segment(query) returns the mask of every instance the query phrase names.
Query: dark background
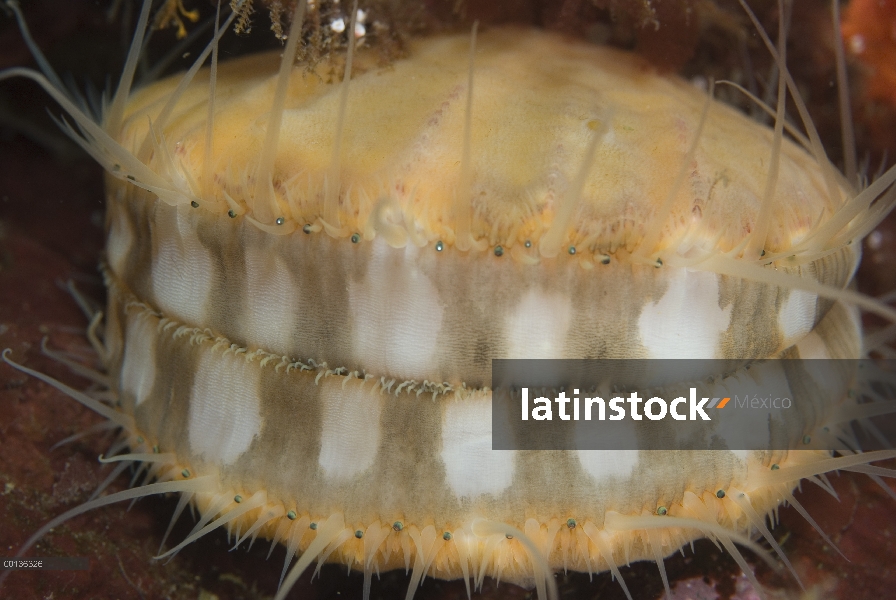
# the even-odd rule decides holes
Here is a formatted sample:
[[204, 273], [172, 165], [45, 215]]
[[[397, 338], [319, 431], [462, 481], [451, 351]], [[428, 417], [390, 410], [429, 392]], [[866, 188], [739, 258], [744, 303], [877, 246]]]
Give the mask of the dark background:
[[[84, 318], [60, 283], [73, 278], [83, 292], [102, 304], [103, 288], [96, 267], [103, 242], [102, 172], [59, 133], [45, 112], [59, 113], [44, 93], [26, 81], [0, 82], [0, 348], [12, 347], [14, 358], [79, 388], [88, 385], [40, 353], [40, 339], [48, 334], [51, 347], [63, 348], [90, 361]], [[210, 534], [167, 563], [153, 561], [176, 499], [142, 499], [129, 512], [124, 504], [93, 511], [58, 527], [29, 552], [29, 556], [89, 556], [90, 572], [13, 573], [0, 592], [0, 596], [20, 598], [196, 598], [206, 592], [222, 599], [268, 597], [275, 593], [285, 551], [279, 546], [266, 562], [268, 544], [260, 542], [251, 552], [229, 552], [224, 532]], [[51, 445], [100, 421], [96, 415], [44, 384], [0, 364], [0, 555], [11, 556], [28, 536], [53, 517], [85, 501], [109, 471], [96, 463], [96, 456], [107, 449], [110, 438], [95, 435], [51, 451]], [[770, 61], [735, 2], [655, 0], [666, 25], [658, 34], [638, 25], [637, 4], [607, 1], [599, 8], [586, 1], [536, 2], [522, 0], [468, 4], [468, 16], [480, 17], [486, 24], [510, 20], [530, 22], [576, 35], [600, 37], [618, 45], [638, 48], [662, 69], [677, 70], [688, 76], [743, 77], [748, 70], [767, 75]], [[840, 558], [793, 509], [781, 509], [782, 525], [773, 531], [804, 580], [824, 597], [869, 599], [889, 596], [896, 583], [891, 557], [896, 555], [896, 502], [867, 477], [846, 474], [829, 477], [841, 498], [838, 502], [807, 481], [798, 498], [852, 562]], [[32, 31], [61, 77], [70, 73], [81, 90], [89, 80], [98, 90], [117, 78], [131, 28], [106, 18], [111, 2], [90, 0], [21, 0]], [[840, 157], [828, 1], [801, 1], [794, 16], [788, 57], [832, 157]], [[664, 562], [678, 597], [752, 597], [737, 591], [744, 581], [734, 561], [705, 540]], [[865, 94], [869, 68], [853, 61], [852, 93], [859, 136], [859, 155], [877, 164], [888, 149], [891, 163], [896, 156], [894, 108]], [[867, 293], [878, 294], [895, 288], [894, 228], [887, 224], [867, 249], [858, 284]], [[361, 576], [336, 566], [324, 568], [321, 579], [309, 584], [310, 572], [291, 591], [291, 598], [360, 598]], [[623, 598], [620, 587], [606, 575], [558, 575], [562, 598]], [[0, 68], [33, 64], [12, 19], [0, 14]], [[635, 598], [659, 598], [663, 588], [655, 564], [643, 562], [622, 571]], [[444, 600], [467, 597], [463, 583], [427, 580], [415, 598]], [[464, 19], [451, 18], [450, 1], [425, 3], [425, 27], [466, 27]], [[403, 598], [409, 578], [399, 571], [374, 580], [372, 598]], [[785, 595], [799, 592], [791, 578], [776, 576], [753, 558], [762, 582]], [[534, 598], [534, 592], [488, 581], [481, 598]], [[774, 2], [753, 2], [767, 28], [773, 32], [778, 20]], [[700, 9], [702, 25], [675, 21], [681, 7]], [[270, 39], [236, 38], [227, 52], [239, 52], [243, 46], [271, 45]], [[170, 31], [156, 34], [152, 54], [159, 57], [173, 37]], [[193, 524], [184, 516], [170, 540], [180, 541]], [[263, 33], [268, 24], [263, 12], [256, 14], [257, 30]], [[209, 2], [193, 2], [210, 15]], [[110, 489], [125, 489], [124, 477]]]

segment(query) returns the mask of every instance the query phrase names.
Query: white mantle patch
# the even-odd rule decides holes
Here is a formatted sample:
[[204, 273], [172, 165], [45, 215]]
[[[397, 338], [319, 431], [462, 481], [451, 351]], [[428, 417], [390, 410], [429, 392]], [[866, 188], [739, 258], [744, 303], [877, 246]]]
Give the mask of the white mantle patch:
[[731, 303], [723, 309], [719, 307], [719, 286], [718, 275], [710, 272], [675, 269], [670, 272], [667, 291], [659, 300], [645, 305], [639, 318], [638, 327], [641, 342], [648, 352], [648, 358], [659, 359], [701, 359], [718, 358], [719, 337], [730, 327], [732, 307]]
[[783, 346], [788, 347], [800, 341], [815, 325], [817, 294], [793, 288], [782, 305], [778, 314], [778, 323], [784, 338]]
[[371, 373], [380, 373], [405, 379], [426, 379], [436, 372], [438, 347], [436, 343], [442, 324], [444, 312], [437, 289], [424, 272], [416, 266], [416, 254], [420, 251], [410, 243], [405, 249], [393, 249], [380, 239], [370, 243], [373, 253], [365, 278], [358, 282], [350, 282], [348, 290], [352, 320], [353, 344], [356, 359]]
[[191, 394], [189, 421], [189, 441], [191, 452], [217, 463], [226, 465], [234, 463], [249, 447], [262, 426], [259, 370], [256, 364], [247, 363], [244, 356], [205, 351], [199, 362]]
[[477, 497], [484, 494], [498, 495], [511, 485], [513, 476], [515, 451], [492, 451], [492, 410], [490, 394], [484, 394], [480, 399], [470, 398], [460, 402], [450, 402], [445, 408], [442, 421], [442, 449], [440, 455], [446, 470], [447, 481], [456, 497]]
[[159, 307], [166, 316], [173, 317], [191, 326], [202, 326], [206, 321], [205, 307], [209, 301], [215, 270], [215, 263], [209, 251], [200, 243], [195, 228], [195, 223], [185, 212], [191, 208], [175, 208], [161, 205], [156, 208], [153, 235], [152, 290]]
[[124, 391], [133, 395], [135, 406], [139, 406], [148, 399], [157, 375], [156, 352], [158, 334], [157, 327], [145, 315], [141, 314], [129, 320], [126, 336], [124, 358], [121, 370], [121, 385]]
[[345, 480], [360, 474], [372, 466], [376, 458], [381, 436], [380, 418], [382, 410], [382, 394], [370, 392], [371, 388], [356, 384], [343, 387], [341, 378], [334, 378], [321, 383], [322, 430], [321, 439], [321, 449], [318, 461], [326, 476], [339, 480]]
[[564, 358], [564, 347], [572, 313], [570, 297], [562, 294], [548, 292], [538, 289], [532, 289], [524, 294], [505, 322], [505, 328], [508, 348], [506, 359], [549, 359]]

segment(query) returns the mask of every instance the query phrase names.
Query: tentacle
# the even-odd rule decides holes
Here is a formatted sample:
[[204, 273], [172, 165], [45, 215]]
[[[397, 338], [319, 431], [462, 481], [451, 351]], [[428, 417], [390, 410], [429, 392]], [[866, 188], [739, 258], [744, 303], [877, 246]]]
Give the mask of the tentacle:
[[292, 568], [280, 587], [274, 600], [284, 600], [286, 595], [307, 567], [319, 556], [321, 552], [345, 530], [343, 513], [333, 513], [325, 523], [318, 525], [316, 537], [302, 555], [299, 560]]
[[753, 507], [749, 496], [747, 493], [732, 487], [729, 492], [728, 496], [742, 509], [747, 516], [752, 526], [759, 531], [776, 552], [780, 559], [786, 566], [802, 589], [806, 589], [794, 567], [768, 528], [765, 523], [765, 519], [759, 515]]
[[[171, 481], [154, 483], [141, 487], [127, 490], [86, 502], [56, 517], [37, 530], [20, 548], [16, 554], [17, 557], [23, 556], [31, 547], [47, 533], [56, 527], [79, 515], [97, 508], [122, 501], [141, 498], [162, 493], [176, 493], [206, 491], [210, 490], [214, 486], [213, 477], [206, 476], [180, 481]], [[0, 578], [0, 584], [6, 578], [11, 571], [7, 571]]]
[[246, 513], [264, 505], [267, 501], [267, 494], [262, 490], [255, 493], [248, 499], [244, 501], [240, 500], [236, 506], [219, 517], [198, 531], [192, 533], [179, 544], [166, 552], [156, 557], [158, 560], [169, 556], [173, 556], [183, 548], [208, 533], [226, 524], [239, 518]]
[[15, 362], [10, 359], [11, 349], [7, 348], [0, 353], [0, 358], [10, 366], [22, 372], [30, 375], [52, 386], [108, 420], [129, 431], [134, 431], [134, 423], [133, 418], [103, 404], [53, 378]]

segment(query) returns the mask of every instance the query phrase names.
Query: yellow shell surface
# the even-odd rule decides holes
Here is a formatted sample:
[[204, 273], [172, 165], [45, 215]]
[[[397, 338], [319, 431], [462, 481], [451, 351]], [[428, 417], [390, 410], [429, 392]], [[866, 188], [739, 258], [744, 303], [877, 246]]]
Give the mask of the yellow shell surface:
[[[499, 29], [479, 35], [474, 62], [468, 190], [462, 179], [470, 42], [468, 35], [418, 41], [410, 50], [411, 58], [380, 68], [363, 51], [355, 60], [343, 130], [336, 131], [341, 86], [295, 66], [291, 77], [272, 177], [280, 215], [256, 201], [253, 176], [260, 155], [276, 80], [277, 57], [263, 54], [221, 65], [216, 93], [212, 169], [216, 176], [202, 209], [227, 208], [220, 197], [225, 192], [268, 224], [279, 215], [300, 224], [316, 222], [329, 186], [339, 185], [338, 227], [371, 238], [377, 220], [397, 221], [416, 243], [453, 242], [455, 204], [472, 202], [472, 238], [510, 247], [539, 240], [554, 221], [558, 206], [582, 167], [590, 140], [600, 137], [563, 244], [601, 252], [634, 251], [663, 202], [674, 193], [658, 249], [676, 249], [686, 231], [691, 234], [687, 244], [726, 251], [741, 243], [755, 221], [769, 168], [772, 131], [758, 126], [730, 107], [713, 102], [684, 182], [674, 185], [684, 157], [695, 138], [707, 95], [679, 78], [657, 76], [647, 64], [633, 55], [526, 29]], [[783, 252], [802, 239], [830, 205], [820, 169], [808, 153], [785, 141], [767, 250]], [[176, 171], [199, 183], [205, 158], [208, 89], [207, 72], [194, 80], [162, 129]], [[148, 126], [181, 79], [175, 77], [138, 93], [128, 106], [128, 120], [117, 138], [134, 151], [142, 144]], [[338, 182], [332, 182], [333, 144], [341, 136]], [[390, 213], [377, 219], [374, 208], [384, 201]]]

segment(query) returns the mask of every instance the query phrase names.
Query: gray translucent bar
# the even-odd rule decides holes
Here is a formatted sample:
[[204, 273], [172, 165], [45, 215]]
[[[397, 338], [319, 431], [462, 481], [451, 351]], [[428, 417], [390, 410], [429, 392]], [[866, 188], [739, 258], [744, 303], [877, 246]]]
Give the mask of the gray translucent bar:
[[89, 570], [89, 557], [30, 557], [28, 558], [4, 558], [0, 559], [0, 571], [17, 570]]
[[[856, 432], [850, 422], [867, 415], [896, 415], [896, 360], [785, 359], [761, 361], [704, 360], [507, 360], [492, 360], [492, 449], [497, 450], [692, 450], [779, 451], [805, 449], [833, 451], [854, 448]], [[867, 433], [884, 446], [896, 443], [893, 429], [864, 426], [860, 433]]]

